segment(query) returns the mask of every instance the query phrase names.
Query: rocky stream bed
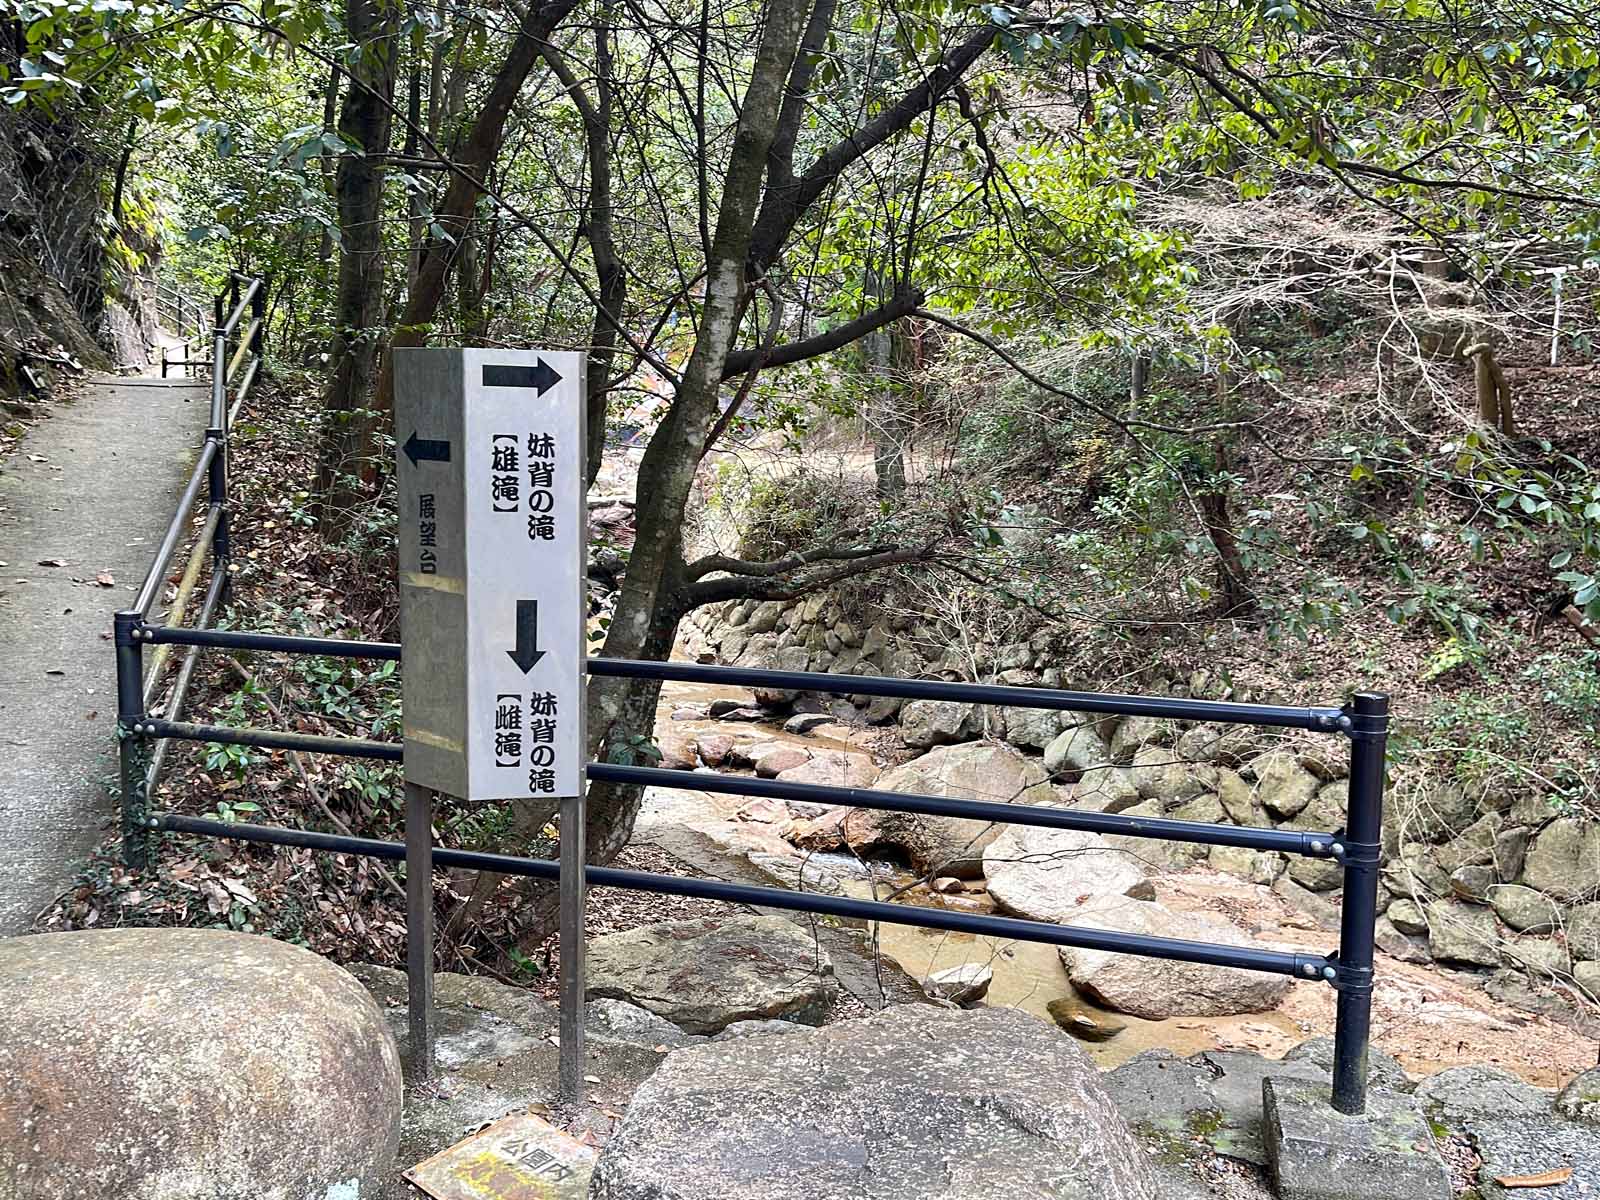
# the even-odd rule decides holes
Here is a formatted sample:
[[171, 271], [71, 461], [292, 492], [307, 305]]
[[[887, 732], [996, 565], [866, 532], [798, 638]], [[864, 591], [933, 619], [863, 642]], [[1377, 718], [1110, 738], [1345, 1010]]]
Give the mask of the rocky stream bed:
[[[1337, 946], [1337, 900], [1282, 875], [1258, 882], [1170, 852], [1163, 843], [1014, 827], [1003, 835], [972, 822], [945, 822], [857, 810], [845, 819], [812, 806], [708, 793], [686, 779], [683, 789], [651, 789], [640, 818], [635, 840], [666, 852], [696, 872], [716, 877], [967, 911], [1103, 924], [1153, 933], [1326, 953]], [[1025, 1010], [1075, 1033], [1102, 1068], [1121, 1064], [1142, 1051], [1252, 1050], [1274, 1058], [1310, 1036], [1332, 1033], [1335, 993], [1324, 985], [1244, 973], [884, 924], [847, 939], [832, 931], [834, 944], [860, 944], [864, 962], [841, 966], [840, 979], [870, 1009], [905, 996], [902, 973], [943, 995]], [[656, 729], [664, 765], [690, 772], [742, 773], [809, 782], [1061, 804], [1033, 760], [1001, 742], [969, 742], [919, 753], [890, 729], [837, 719], [837, 714], [763, 709], [747, 691], [674, 683], [662, 692]], [[1593, 1016], [1552, 1002], [1531, 984], [1512, 992], [1507, 978], [1381, 954], [1374, 1014], [1374, 1041], [1418, 1077], [1464, 1063], [1493, 1063], [1541, 1087], [1558, 1087], [1595, 1063]]]

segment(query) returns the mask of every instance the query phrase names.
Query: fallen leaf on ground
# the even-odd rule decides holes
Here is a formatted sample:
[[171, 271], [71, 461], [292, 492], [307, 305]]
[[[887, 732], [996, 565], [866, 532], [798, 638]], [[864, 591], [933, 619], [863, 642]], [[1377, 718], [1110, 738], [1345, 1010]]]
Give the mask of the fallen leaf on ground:
[[1573, 1172], [1572, 1167], [1564, 1167], [1536, 1174], [1496, 1177], [1495, 1182], [1505, 1188], [1534, 1188], [1556, 1186], [1566, 1183], [1572, 1178]]
[[112, 574], [108, 572], [101, 572], [96, 577], [96, 583], [100, 586], [108, 588], [113, 587], [116, 581]]
[[58, 558], [51, 558], [39, 560], [38, 565], [48, 567], [63, 567], [67, 565], [66, 560]]

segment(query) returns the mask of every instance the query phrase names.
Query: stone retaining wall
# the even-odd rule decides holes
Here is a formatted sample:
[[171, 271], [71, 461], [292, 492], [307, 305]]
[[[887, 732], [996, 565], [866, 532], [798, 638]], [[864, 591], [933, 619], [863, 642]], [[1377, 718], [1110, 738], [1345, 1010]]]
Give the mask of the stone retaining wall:
[[[1577, 986], [1591, 1001], [1600, 996], [1600, 824], [1562, 813], [1542, 796], [1488, 788], [1481, 796], [1396, 768], [1387, 796], [1378, 940], [1384, 952], [1409, 961], [1434, 961], [1487, 974], [1491, 989], [1526, 992], [1526, 978]], [[897, 727], [906, 745], [919, 750], [991, 736], [1041, 758], [1062, 802], [1099, 811], [1264, 827], [1335, 831], [1344, 822], [1349, 752], [1344, 740], [1294, 732], [1020, 708], [983, 708], [950, 702], [815, 696], [805, 700], [841, 718]], [[965, 680], [976, 657], [985, 681], [1016, 686], [1062, 687], [1044, 636], [967, 655], [942, 631], [901, 616], [868, 623], [851, 619], [836, 597], [821, 593], [791, 603], [736, 601], [702, 610], [684, 624], [687, 649], [702, 660], [759, 668]], [[1181, 869], [1197, 861], [1289, 894], [1309, 907], [1337, 899], [1342, 872], [1330, 861], [1230, 848], [1160, 843], [1171, 867]], [[1185, 684], [1142, 689], [1234, 700], [1283, 700], [1223, 690], [1199, 670]], [[793, 693], [757, 691], [758, 702], [780, 710], [800, 699]]]

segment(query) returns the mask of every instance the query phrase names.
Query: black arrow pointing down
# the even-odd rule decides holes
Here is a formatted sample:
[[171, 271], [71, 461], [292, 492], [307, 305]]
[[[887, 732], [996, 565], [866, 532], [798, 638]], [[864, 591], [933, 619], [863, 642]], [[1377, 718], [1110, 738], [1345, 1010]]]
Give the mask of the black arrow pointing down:
[[545, 656], [546, 652], [537, 648], [538, 636], [538, 602], [534, 600], [518, 600], [516, 612], [516, 649], [506, 651], [525, 675]]

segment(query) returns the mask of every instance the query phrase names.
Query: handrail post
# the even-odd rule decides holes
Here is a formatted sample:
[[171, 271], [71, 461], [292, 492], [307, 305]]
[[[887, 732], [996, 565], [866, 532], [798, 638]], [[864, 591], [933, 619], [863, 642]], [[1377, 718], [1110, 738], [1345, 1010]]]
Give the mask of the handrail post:
[[267, 289], [265, 280], [263, 276], [260, 283], [256, 289], [251, 302], [253, 320], [259, 322], [252, 340], [251, 352], [259, 359], [264, 357], [265, 331], [267, 304]]
[[1332, 982], [1337, 989], [1332, 1104], [1338, 1112], [1357, 1116], [1365, 1110], [1370, 1038], [1377, 889], [1381, 846], [1382, 805], [1390, 698], [1382, 693], [1357, 693], [1347, 707], [1352, 741], [1347, 823], [1342, 842], [1334, 848], [1343, 865], [1343, 891], [1339, 955]]
[[139, 612], [124, 609], [114, 615], [114, 634], [116, 650], [122, 849], [123, 862], [129, 869], [142, 870], [148, 863], [148, 842], [143, 763], [144, 733], [143, 726], [143, 646], [136, 636], [142, 622]]

